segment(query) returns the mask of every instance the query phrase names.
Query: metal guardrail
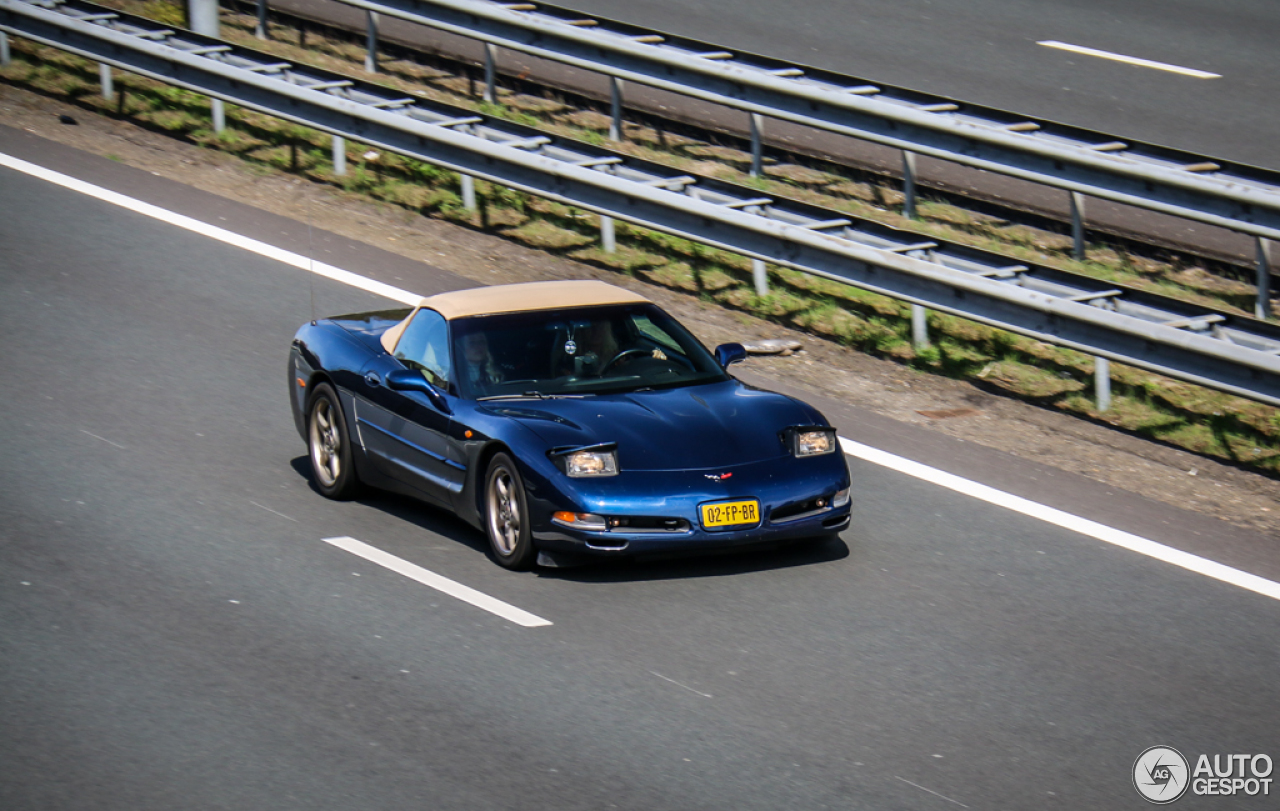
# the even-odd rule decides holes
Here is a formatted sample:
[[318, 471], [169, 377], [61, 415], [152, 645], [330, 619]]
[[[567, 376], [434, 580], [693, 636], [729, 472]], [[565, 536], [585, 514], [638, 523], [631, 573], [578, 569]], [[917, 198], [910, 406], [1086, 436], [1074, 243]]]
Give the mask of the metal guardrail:
[[[1083, 259], [1083, 197], [1087, 195], [1206, 223], [1256, 237], [1257, 317], [1268, 317], [1270, 286], [1269, 247], [1264, 240], [1280, 239], [1280, 172], [1244, 165], [886, 85], [602, 18], [547, 4], [485, 0], [335, 0], [368, 12], [372, 68], [377, 15], [397, 18], [487, 43], [486, 72], [491, 96], [496, 46], [612, 76], [615, 130], [621, 104], [621, 79], [750, 112], [755, 171], [759, 172], [763, 115], [842, 134], [902, 150], [909, 211], [914, 195], [914, 155], [923, 155], [1070, 191], [1077, 255]], [[268, 0], [258, 0], [261, 26]]]
[[1046, 341], [1274, 405], [1280, 405], [1280, 326], [1219, 312], [962, 247], [921, 240], [919, 236], [790, 201], [762, 197], [756, 190], [693, 175], [457, 108], [187, 32], [161, 29], [157, 23], [77, 0], [0, 0], [0, 30], [214, 97], [522, 191], [623, 220], [789, 268], [800, 270]]

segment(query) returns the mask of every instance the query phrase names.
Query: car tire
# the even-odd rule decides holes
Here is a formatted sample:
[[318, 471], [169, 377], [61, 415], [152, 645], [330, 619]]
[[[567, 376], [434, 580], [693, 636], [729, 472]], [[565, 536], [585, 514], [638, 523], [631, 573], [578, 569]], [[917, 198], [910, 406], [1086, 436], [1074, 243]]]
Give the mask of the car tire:
[[526, 496], [521, 476], [512, 458], [504, 453], [498, 453], [492, 458], [485, 476], [483, 509], [484, 525], [494, 558], [501, 566], [513, 570], [526, 570], [532, 566], [537, 554], [532, 539]]
[[322, 495], [333, 500], [349, 500], [358, 492], [360, 483], [354, 468], [350, 436], [337, 394], [328, 383], [316, 384], [308, 400], [307, 412], [307, 429], [308, 451], [315, 485]]

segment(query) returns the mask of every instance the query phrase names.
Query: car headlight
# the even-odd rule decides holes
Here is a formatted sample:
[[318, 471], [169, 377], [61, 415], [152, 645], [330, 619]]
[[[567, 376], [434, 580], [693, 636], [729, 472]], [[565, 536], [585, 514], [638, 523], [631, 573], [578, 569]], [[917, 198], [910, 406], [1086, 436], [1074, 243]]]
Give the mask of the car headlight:
[[834, 452], [837, 447], [835, 432], [833, 428], [821, 426], [805, 426], [789, 429], [789, 443], [792, 454], [797, 457], [805, 457], [829, 454]]
[[619, 469], [616, 447], [613, 443], [592, 446], [552, 450], [549, 455], [554, 459], [568, 476], [577, 478], [586, 477], [605, 477], [618, 475]]
[[567, 475], [574, 477], [611, 476], [618, 473], [616, 454], [612, 451], [578, 451], [565, 457]]
[[832, 508], [839, 508], [844, 506], [850, 502], [850, 488], [846, 488], [837, 492], [832, 499], [831, 504]]

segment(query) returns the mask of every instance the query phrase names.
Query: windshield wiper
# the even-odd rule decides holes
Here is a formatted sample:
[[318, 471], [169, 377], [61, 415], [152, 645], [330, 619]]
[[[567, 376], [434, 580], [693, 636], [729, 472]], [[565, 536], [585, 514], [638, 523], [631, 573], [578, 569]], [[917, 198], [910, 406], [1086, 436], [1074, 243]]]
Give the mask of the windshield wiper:
[[522, 393], [516, 393], [492, 395], [477, 398], [477, 401], [487, 401], [517, 399], [561, 399], [567, 397], [579, 397], [583, 395], [546, 394], [538, 391], [527, 391]]
[[485, 401], [507, 400], [514, 399], [545, 399], [547, 396], [537, 392], [527, 392], [525, 393], [514, 393], [484, 396], [476, 398], [478, 402]]

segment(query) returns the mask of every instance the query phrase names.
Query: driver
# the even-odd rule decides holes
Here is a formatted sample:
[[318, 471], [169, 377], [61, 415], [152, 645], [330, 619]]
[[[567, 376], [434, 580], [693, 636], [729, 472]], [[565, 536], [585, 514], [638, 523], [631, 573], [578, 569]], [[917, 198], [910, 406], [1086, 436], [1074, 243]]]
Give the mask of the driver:
[[[574, 336], [574, 351], [564, 358], [560, 374], [571, 374], [580, 376], [587, 373], [599, 375], [611, 368], [619, 368], [628, 364], [634, 356], [618, 357], [628, 349], [619, 346], [612, 323], [606, 319], [592, 320], [585, 330], [579, 330]], [[656, 348], [652, 350], [651, 357], [661, 360], [666, 360], [666, 354]]]
[[493, 384], [502, 382], [503, 376], [490, 354], [487, 335], [482, 332], [472, 332], [462, 338], [465, 373], [472, 392], [484, 392]]

